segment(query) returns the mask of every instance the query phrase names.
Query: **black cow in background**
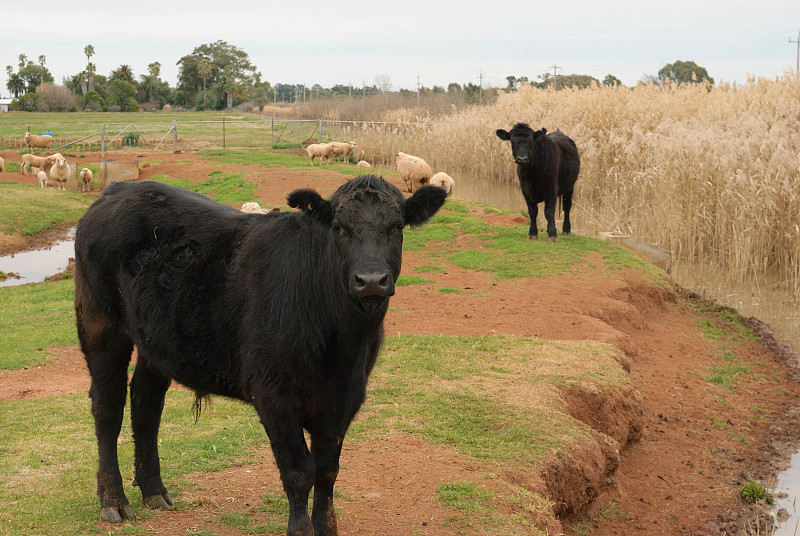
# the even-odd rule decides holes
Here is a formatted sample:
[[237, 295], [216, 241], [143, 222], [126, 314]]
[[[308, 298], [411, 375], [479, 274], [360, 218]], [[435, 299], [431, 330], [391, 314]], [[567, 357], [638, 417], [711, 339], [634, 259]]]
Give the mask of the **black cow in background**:
[[563, 235], [571, 234], [570, 215], [574, 186], [580, 170], [580, 159], [574, 141], [558, 130], [548, 135], [545, 128], [534, 132], [526, 123], [517, 123], [509, 132], [499, 128], [495, 134], [502, 140], [511, 142], [512, 154], [517, 165], [517, 172], [523, 196], [527, 205], [530, 219], [529, 239], [538, 239], [538, 231], [536, 222], [538, 214], [538, 203], [545, 202], [544, 212], [547, 223], [547, 233], [552, 243], [557, 241], [555, 219], [556, 199], [561, 194], [564, 213]]
[[[80, 220], [76, 236], [76, 308], [78, 335], [91, 376], [90, 394], [99, 454], [97, 486], [103, 520], [116, 523], [135, 518], [123, 489], [116, 453], [127, 392], [127, 368], [135, 345], [139, 356], [130, 386], [132, 427], [135, 446], [135, 484], [140, 487], [145, 504], [154, 509], [170, 509], [174, 504], [161, 480], [157, 437], [166, 391], [173, 379], [194, 390], [199, 397], [214, 393], [252, 403], [267, 433], [290, 505], [288, 535], [334, 535], [337, 531], [332, 497], [344, 435], [365, 398], [367, 379], [375, 363], [383, 337], [383, 320], [401, 268], [403, 228], [423, 224], [445, 203], [445, 190], [434, 186], [422, 187], [407, 200], [392, 184], [369, 174], [344, 183], [326, 202], [315, 190], [296, 190], [288, 196], [289, 205], [302, 211], [263, 215], [245, 214], [188, 191], [153, 182], [112, 184]], [[315, 490], [311, 518], [306, 509], [311, 488]], [[310, 452], [304, 437], [304, 428], [311, 436]]]

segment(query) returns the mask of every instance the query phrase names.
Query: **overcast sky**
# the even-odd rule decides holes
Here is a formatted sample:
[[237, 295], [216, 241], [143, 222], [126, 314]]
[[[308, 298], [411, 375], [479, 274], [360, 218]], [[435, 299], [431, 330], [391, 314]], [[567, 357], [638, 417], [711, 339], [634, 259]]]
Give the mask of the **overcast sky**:
[[773, 78], [796, 66], [798, 30], [800, 26], [800, 0], [670, 0], [657, 3], [642, 1], [551, 0], [547, 2], [531, 0], [437, 2], [412, 0], [390, 3], [377, 0], [281, 1], [191, 2], [139, 0], [132, 2], [66, 3], [62, 1], [40, 0], [36, 3], [6, 2], [0, 16], [0, 95], [7, 96], [5, 65], [17, 69], [19, 53], [36, 62], [41, 54], [58, 84], [85, 68], [84, 46], [93, 44], [98, 74], [106, 75], [121, 64], [130, 64], [137, 79], [153, 61], [161, 62], [161, 77], [174, 87], [177, 82], [177, 61], [199, 45], [223, 40], [245, 51], [264, 79], [270, 83], [373, 86], [377, 75], [388, 75], [393, 89], [444, 86], [451, 82], [506, 86], [506, 75], [525, 76], [532, 80], [558, 66], [558, 74], [588, 74], [600, 80], [611, 73], [630, 86], [675, 60], [696, 61], [717, 81], [745, 83], [749, 74]]

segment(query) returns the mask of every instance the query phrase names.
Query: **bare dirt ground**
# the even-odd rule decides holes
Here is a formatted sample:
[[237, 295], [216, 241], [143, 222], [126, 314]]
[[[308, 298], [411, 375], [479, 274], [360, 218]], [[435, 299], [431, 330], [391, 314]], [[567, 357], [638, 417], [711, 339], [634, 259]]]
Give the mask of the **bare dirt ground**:
[[[576, 496], [595, 486], [601, 495], [582, 512], [564, 511], [560, 521], [543, 522], [549, 534], [589, 533], [598, 536], [632, 534], [735, 534], [756, 533], [753, 510], [738, 498], [738, 485], [754, 477], [768, 483], [787, 462], [792, 449], [798, 445], [798, 395], [797, 356], [771, 339], [768, 327], [751, 320], [763, 340], [743, 342], [735, 351], [738, 361], [752, 365], [755, 374], [742, 376], [735, 389], [727, 392], [703, 379], [711, 366], [721, 362], [718, 349], [697, 329], [698, 298], [678, 288], [666, 291], [630, 275], [623, 284], [585, 267], [563, 276], [531, 281], [495, 281], [488, 275], [451, 266], [436, 285], [478, 290], [482, 293], [441, 294], [421, 286], [399, 287], [386, 320], [386, 333], [441, 333], [455, 335], [508, 334], [541, 338], [594, 340], [614, 344], [624, 351], [633, 387], [641, 394], [643, 410], [640, 438], [623, 447], [618, 468], [612, 475], [595, 474], [580, 467], [544, 475], [504, 474], [506, 481], [527, 481], [532, 489], [572, 488]], [[340, 534], [449, 534], [440, 523], [451, 513], [436, 500], [435, 488], [442, 482], [476, 481], [480, 473], [470, 460], [448, 448], [430, 445], [415, 437], [399, 434], [371, 443], [346, 444], [337, 489], [347, 490], [338, 501]], [[223, 535], [242, 533], [228, 527], [205, 523], [228, 511], [243, 511], [254, 507], [267, 490], [280, 491], [278, 475], [268, 447], [263, 448], [254, 464], [188, 477], [197, 487], [184, 491], [184, 498], [203, 507], [167, 513], [140, 523], [158, 533], [175, 534], [198, 528], [212, 529]], [[161, 174], [201, 181], [212, 171], [240, 172], [258, 185], [257, 196], [268, 207], [285, 204], [285, 195], [294, 188], [313, 187], [326, 196], [342, 183], [345, 176], [326, 170], [291, 171], [247, 165], [216, 164], [194, 155], [160, 155], [142, 158], [160, 161], [142, 170], [141, 180]], [[88, 391], [89, 379], [78, 347], [57, 348], [48, 364], [28, 370], [0, 373], [0, 401]], [[572, 400], [572, 414], [588, 423], [597, 417], [583, 400]], [[404, 253], [404, 273], [427, 262], [421, 253]], [[519, 224], [521, 216], [482, 216], [494, 224]], [[6, 173], [0, 179], [35, 184], [35, 178]], [[598, 516], [598, 510], [615, 503], [615, 516]], [[579, 455], [564, 464], [582, 465]], [[86, 155], [85, 162], [99, 161], [99, 155]], [[482, 534], [482, 530], [466, 528], [465, 534]], [[575, 474], [589, 475], [587, 480], [575, 479]], [[9, 152], [5, 161], [19, 157]]]

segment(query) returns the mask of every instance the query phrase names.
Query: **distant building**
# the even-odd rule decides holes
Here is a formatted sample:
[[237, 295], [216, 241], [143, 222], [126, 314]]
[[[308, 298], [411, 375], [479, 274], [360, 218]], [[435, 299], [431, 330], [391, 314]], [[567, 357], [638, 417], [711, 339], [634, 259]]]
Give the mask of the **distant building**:
[[14, 99], [8, 98], [0, 98], [0, 112], [8, 112], [9, 110], [9, 106], [13, 100]]

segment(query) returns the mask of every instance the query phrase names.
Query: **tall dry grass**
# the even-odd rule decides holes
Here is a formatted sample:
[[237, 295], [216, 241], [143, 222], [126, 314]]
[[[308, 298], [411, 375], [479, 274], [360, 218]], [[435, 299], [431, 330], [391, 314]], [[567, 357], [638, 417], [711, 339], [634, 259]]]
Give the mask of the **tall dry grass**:
[[524, 120], [534, 128], [560, 129], [576, 141], [583, 163], [576, 190], [573, 224], [575, 231], [620, 230], [671, 253], [675, 259], [713, 263], [738, 283], [762, 282], [776, 278], [786, 282], [795, 299], [800, 299], [800, 81], [795, 73], [774, 80], [753, 79], [743, 86], [639, 86], [632, 88], [599, 86], [581, 90], [550, 91], [524, 87], [517, 93], [501, 95], [493, 106], [459, 109], [431, 125], [375, 127], [364, 126], [350, 134], [358, 141], [359, 156], [391, 168], [398, 149], [425, 158], [436, 171], [447, 171], [461, 185], [489, 189], [516, 188], [516, 175], [509, 144], [496, 138], [494, 131]]

